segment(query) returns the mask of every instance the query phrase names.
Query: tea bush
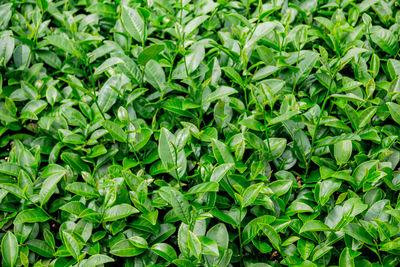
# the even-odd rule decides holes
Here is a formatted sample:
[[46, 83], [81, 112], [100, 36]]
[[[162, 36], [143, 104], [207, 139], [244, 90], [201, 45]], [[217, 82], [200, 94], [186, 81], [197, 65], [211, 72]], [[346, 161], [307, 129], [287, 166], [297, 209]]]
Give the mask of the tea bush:
[[2, 266], [219, 266], [269, 267], [277, 266], [398, 266], [400, 262], [400, 172], [397, 168], [399, 163], [400, 109], [400, 3], [395, 0], [274, 0], [270, 1], [242, 0], [146, 0], [0, 0], [0, 228]]

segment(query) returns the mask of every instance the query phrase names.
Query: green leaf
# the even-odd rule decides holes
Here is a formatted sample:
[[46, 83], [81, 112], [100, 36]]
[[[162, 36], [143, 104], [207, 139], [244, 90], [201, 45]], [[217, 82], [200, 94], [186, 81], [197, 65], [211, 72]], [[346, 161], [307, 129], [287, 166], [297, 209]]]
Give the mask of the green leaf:
[[131, 215], [139, 212], [137, 209], [128, 204], [121, 204], [112, 207], [106, 210], [104, 214], [104, 221], [114, 221], [127, 217]]
[[25, 223], [29, 223], [44, 222], [50, 219], [50, 217], [40, 209], [36, 208], [32, 209], [27, 209], [20, 212], [16, 217], [14, 221], [15, 224]]
[[12, 232], [9, 231], [3, 236], [1, 244], [1, 249], [2, 257], [7, 266], [11, 266], [11, 267], [15, 266], [18, 258], [18, 254], [19, 250], [17, 238], [15, 236]]
[[124, 6], [120, 9], [122, 9], [121, 16], [121, 20], [124, 27], [131, 37], [140, 43], [143, 43], [146, 38], [145, 35], [145, 24], [142, 18], [137, 11], [138, 10], [125, 6]]
[[110, 263], [116, 261], [112, 258], [106, 255], [101, 254], [97, 254], [89, 257], [86, 262], [84, 262], [83, 266], [86, 267], [94, 267], [108, 263]]
[[311, 232], [326, 231], [330, 231], [330, 228], [326, 225], [320, 221], [318, 220], [310, 220], [304, 224], [300, 230], [300, 233], [307, 232]]
[[220, 141], [216, 139], [212, 139], [212, 145], [213, 153], [216, 159], [219, 164], [230, 163], [234, 163], [234, 159], [228, 148], [225, 144]]
[[67, 37], [66, 37], [62, 35], [52, 35], [45, 37], [45, 38], [50, 44], [65, 51], [66, 52], [77, 57], [78, 59], [82, 58], [82, 55], [80, 47], [73, 41]]
[[201, 242], [200, 241], [196, 235], [191, 231], [189, 229], [188, 234], [188, 246], [192, 254], [197, 258], [199, 258], [201, 254], [202, 250]]
[[272, 119], [268, 122], [270, 126], [281, 122], [289, 120], [291, 118], [296, 115], [300, 113], [299, 111], [289, 111], [284, 114], [276, 117]]
[[270, 188], [276, 196], [281, 196], [287, 193], [292, 186], [293, 182], [292, 180], [279, 180], [272, 182], [269, 186]]
[[36, 2], [38, 6], [42, 12], [43, 13], [47, 11], [49, 4], [47, 0], [36, 0]]
[[358, 224], [354, 223], [348, 223], [343, 229], [344, 232], [348, 235], [360, 242], [363, 243], [370, 245], [373, 245], [373, 240], [372, 238], [364, 228]]
[[194, 47], [193, 51], [188, 55], [187, 55], [185, 59], [186, 63], [183, 64], [186, 64], [188, 71], [189, 74], [195, 71], [199, 67], [205, 56], [205, 50], [203, 45], [201, 44], [195, 44]]
[[340, 255], [339, 262], [339, 267], [354, 267], [355, 265], [354, 260], [351, 255], [350, 253], [350, 249], [346, 247], [341, 253]]
[[127, 138], [127, 135], [121, 127], [117, 124], [111, 121], [104, 121], [103, 120], [102, 125], [113, 138], [117, 141], [122, 142], [126, 142]]
[[393, 56], [398, 52], [399, 48], [399, 43], [395, 36], [393, 35], [392, 31], [385, 29], [379, 26], [374, 26], [372, 30], [371, 38], [373, 42], [377, 45], [384, 51], [389, 54]]
[[216, 167], [213, 171], [211, 175], [210, 180], [212, 182], [220, 182], [220, 180], [224, 178], [232, 168], [235, 165], [231, 163], [225, 163], [227, 164], [222, 164]]
[[166, 201], [171, 204], [172, 207], [175, 213], [180, 219], [183, 223], [189, 224], [191, 220], [190, 210], [190, 206], [188, 202], [184, 197], [182, 193], [176, 189], [171, 187], [163, 187], [161, 188], [160, 188], [159, 192], [164, 199]]
[[64, 168], [56, 164], [49, 164], [42, 173], [41, 177], [46, 179], [45, 180], [42, 184], [42, 185], [39, 196], [41, 206], [43, 206], [48, 201], [55, 191], [56, 188], [58, 183], [67, 172]]
[[250, 129], [252, 130], [259, 131], [263, 131], [264, 129], [264, 125], [260, 122], [254, 119], [250, 118], [245, 118], [239, 122], [239, 124], [245, 126]]
[[138, 63], [142, 65], [142, 66], [146, 66], [147, 62], [151, 61], [150, 60], [155, 58], [158, 54], [164, 50], [165, 46], [160, 44], [154, 44], [143, 49], [138, 56]]
[[[158, 153], [164, 167], [168, 170], [177, 168], [177, 154], [176, 149], [174, 145], [174, 140], [175, 138], [171, 132], [164, 128], [161, 129], [161, 130], [158, 147]], [[176, 178], [178, 177], [178, 173], [177, 170], [174, 170], [170, 173]]]
[[257, 183], [259, 184], [254, 184], [248, 187], [244, 192], [242, 196], [242, 200], [241, 207], [242, 209], [250, 205], [255, 201], [261, 190], [264, 186], [264, 183]]
[[196, 185], [190, 188], [186, 194], [190, 195], [191, 194], [203, 193], [208, 192], [217, 192], [219, 188], [219, 184], [218, 182], [210, 181], [212, 182], [207, 182]]
[[80, 250], [79, 245], [75, 238], [70, 234], [66, 232], [63, 232], [63, 240], [66, 247], [68, 251], [71, 255], [73, 258], [77, 260], [80, 255]]
[[271, 243], [276, 250], [280, 251], [280, 247], [281, 241], [280, 237], [273, 227], [267, 224], [263, 223], [259, 223], [259, 227], [268, 238]]
[[249, 34], [249, 35], [246, 40], [244, 48], [245, 51], [249, 51], [258, 40], [259, 40], [270, 33], [270, 32], [274, 30], [274, 29], [277, 25], [276, 23], [272, 21], [267, 21], [269, 22], [265, 22], [258, 24], [253, 33], [254, 34]]
[[4, 162], [0, 164], [0, 173], [16, 177], [20, 174], [19, 173], [22, 169], [18, 164], [9, 162]]
[[99, 195], [99, 194], [95, 188], [85, 183], [81, 182], [74, 182], [72, 183], [67, 185], [65, 189], [77, 195], [79, 195], [87, 198], [91, 198], [98, 197]]
[[340, 141], [334, 144], [334, 156], [338, 165], [343, 165], [347, 163], [351, 156], [352, 152], [352, 141], [348, 140], [342, 140], [344, 141]]
[[203, 100], [203, 105], [228, 96], [234, 94], [238, 92], [234, 89], [230, 87], [224, 86], [219, 86], [215, 91], [207, 95], [204, 101]]
[[145, 250], [146, 249], [135, 247], [129, 240], [125, 239], [123, 239], [111, 245], [110, 252], [111, 254], [120, 257], [133, 257], [142, 254]]
[[164, 90], [166, 79], [164, 71], [160, 64], [157, 61], [153, 60], [149, 60], [145, 68], [145, 76], [148, 82], [155, 88], [160, 91], [164, 91]]
[[223, 70], [228, 77], [238, 84], [242, 86], [244, 85], [243, 81], [241, 77], [237, 71], [234, 68], [230, 67], [222, 67], [221, 69]]
[[396, 123], [400, 125], [400, 105], [392, 102], [388, 102], [390, 103], [386, 103], [389, 109], [390, 113], [390, 114], [392, 118]]
[[123, 64], [124, 62], [121, 58], [115, 57], [111, 57], [105, 61], [95, 70], [94, 75], [98, 75], [102, 73], [107, 70], [107, 69], [111, 67], [119, 64]]
[[201, 243], [202, 250], [202, 254], [205, 255], [219, 256], [220, 255], [219, 252], [217, 242], [210, 238], [204, 236], [200, 236], [199, 239]]
[[26, 244], [30, 250], [40, 255], [41, 256], [48, 258], [52, 258], [54, 253], [54, 250], [45, 242], [41, 240], [35, 239], [34, 239], [27, 241], [27, 243]]
[[169, 262], [170, 262], [176, 259], [177, 257], [177, 255], [173, 247], [166, 243], [156, 243], [158, 244], [154, 244], [151, 248], [151, 250], [164, 259]]
[[135, 247], [142, 248], [148, 248], [148, 242], [143, 238], [139, 236], [133, 236], [129, 238], [129, 242], [135, 246]]

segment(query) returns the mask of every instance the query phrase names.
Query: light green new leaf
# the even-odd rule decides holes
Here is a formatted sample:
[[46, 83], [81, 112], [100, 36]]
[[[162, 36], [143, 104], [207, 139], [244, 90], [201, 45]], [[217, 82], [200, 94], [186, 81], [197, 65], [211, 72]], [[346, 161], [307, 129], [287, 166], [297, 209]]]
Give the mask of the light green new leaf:
[[200, 241], [198, 237], [193, 232], [189, 230], [188, 233], [188, 246], [192, 254], [197, 258], [199, 258], [201, 254], [202, 250], [201, 242]]
[[212, 147], [214, 155], [216, 159], [219, 164], [230, 163], [234, 163], [234, 159], [226, 144], [225, 144], [220, 141], [216, 139], [212, 139]]
[[146, 66], [147, 62], [148, 62], [155, 57], [161, 52], [164, 50], [165, 46], [160, 44], [154, 44], [145, 48], [139, 53], [138, 58], [138, 63], [143, 66]]
[[334, 156], [338, 165], [343, 165], [346, 163], [347, 163], [351, 156], [352, 152], [352, 141], [350, 140], [342, 140], [344, 141], [340, 141], [334, 144]]
[[88, 198], [92, 198], [100, 196], [99, 195], [99, 194], [95, 188], [83, 182], [74, 182], [70, 184], [68, 184], [65, 188], [66, 190], [75, 194], [78, 195]]
[[164, 259], [169, 262], [170, 262], [177, 258], [177, 255], [175, 249], [170, 245], [166, 243], [156, 243], [158, 244], [154, 244], [151, 248], [151, 250]]
[[190, 188], [186, 194], [190, 195], [191, 194], [203, 193], [208, 192], [217, 192], [219, 188], [219, 183], [214, 181], [210, 181], [212, 182], [206, 182], [198, 184]]
[[63, 232], [63, 240], [66, 247], [68, 251], [71, 255], [73, 258], [77, 260], [80, 255], [80, 250], [79, 245], [75, 238], [69, 233], [67, 232]]
[[260, 192], [264, 186], [264, 183], [257, 183], [259, 184], [254, 184], [248, 187], [244, 192], [242, 196], [242, 201], [241, 205], [242, 209], [252, 204], [256, 199]]
[[111, 67], [119, 64], [123, 64], [124, 62], [121, 58], [115, 57], [111, 57], [105, 61], [95, 70], [94, 75], [98, 75], [102, 73], [107, 70], [107, 69]]
[[389, 54], [393, 56], [398, 52], [399, 48], [399, 42], [395, 35], [394, 35], [392, 31], [383, 28], [379, 26], [374, 26], [372, 30], [371, 38], [373, 42], [379, 46], [382, 50]]
[[330, 228], [326, 225], [320, 221], [318, 220], [310, 220], [312, 221], [307, 221], [302, 227], [300, 230], [300, 233], [307, 232], [327, 231], [330, 231]]
[[122, 142], [126, 142], [127, 140], [127, 135], [121, 127], [117, 124], [111, 121], [102, 121], [102, 124], [103, 126], [112, 137], [117, 141]]
[[267, 224], [263, 223], [260, 223], [258, 224], [260, 228], [268, 238], [271, 243], [276, 250], [280, 251], [280, 249], [281, 239], [279, 235], [273, 227]]
[[193, 50], [190, 54], [186, 56], [186, 64], [189, 74], [193, 72], [198, 68], [200, 64], [203, 60], [205, 56], [205, 49], [203, 45], [202, 44], [198, 44], [196, 45], [195, 45]]
[[9, 231], [3, 236], [1, 244], [1, 249], [2, 257], [4, 261], [7, 266], [14, 267], [18, 258], [18, 254], [19, 250], [17, 238], [15, 236], [11, 231]]
[[399, 126], [400, 124], [400, 105], [392, 102], [388, 102], [390, 103], [386, 103], [389, 109], [392, 118]]
[[73, 41], [67, 37], [66, 37], [62, 35], [52, 35], [45, 37], [45, 38], [50, 44], [59, 48], [70, 54], [75, 56], [79, 58], [82, 58], [82, 54], [79, 46]]
[[160, 91], [164, 91], [165, 83], [166, 79], [164, 71], [160, 64], [157, 61], [153, 60], [149, 60], [145, 68], [145, 76], [147, 81], [155, 88]]
[[342, 252], [340, 255], [339, 262], [339, 267], [355, 267], [355, 263], [353, 258], [350, 253], [350, 250], [347, 246]]
[[208, 103], [210, 103], [214, 101], [233, 94], [237, 93], [238, 92], [234, 89], [230, 87], [226, 86], [219, 86], [215, 91], [207, 95], [203, 104], [204, 105]]
[[101, 254], [97, 254], [89, 257], [85, 263], [84, 261], [83, 267], [94, 267], [98, 266], [115, 261], [114, 259], [106, 255]]
[[145, 25], [145, 24], [142, 18], [137, 11], [137, 10], [126, 6], [122, 6], [121, 19], [122, 23], [124, 27], [131, 37], [133, 37], [137, 42], [142, 43], [143, 43], [146, 38]]

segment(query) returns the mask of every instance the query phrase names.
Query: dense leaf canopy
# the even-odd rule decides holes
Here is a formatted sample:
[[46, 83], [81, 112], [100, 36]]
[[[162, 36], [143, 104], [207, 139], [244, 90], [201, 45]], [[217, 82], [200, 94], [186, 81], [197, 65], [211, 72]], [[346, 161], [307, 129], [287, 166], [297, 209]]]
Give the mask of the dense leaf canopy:
[[0, 214], [1, 266], [193, 266], [225, 267], [232, 266], [260, 267], [279, 266], [399, 266], [400, 260], [400, 172], [397, 168], [400, 158], [398, 139], [400, 135], [400, 3], [395, 0], [243, 0], [239, 1], [217, 0], [0, 0]]

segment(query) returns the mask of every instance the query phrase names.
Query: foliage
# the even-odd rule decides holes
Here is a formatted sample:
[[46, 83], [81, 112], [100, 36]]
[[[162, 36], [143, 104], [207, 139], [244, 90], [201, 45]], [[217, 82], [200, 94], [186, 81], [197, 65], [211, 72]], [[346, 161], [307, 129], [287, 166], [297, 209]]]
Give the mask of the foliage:
[[397, 168], [400, 158], [398, 139], [400, 135], [400, 8], [397, 0], [276, 0], [272, 1], [182, 0], [113, 1], [109, 0], [0, 0], [0, 214], [2, 266], [91, 266], [120, 264], [127, 266], [353, 266], [396, 266], [400, 264], [400, 172]]

